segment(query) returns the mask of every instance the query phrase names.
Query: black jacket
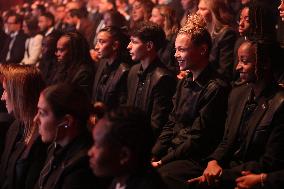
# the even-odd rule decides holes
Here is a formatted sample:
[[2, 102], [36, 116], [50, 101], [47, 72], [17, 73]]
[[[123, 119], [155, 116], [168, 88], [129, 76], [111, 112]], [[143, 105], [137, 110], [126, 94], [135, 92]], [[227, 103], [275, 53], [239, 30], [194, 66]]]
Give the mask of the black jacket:
[[162, 160], [163, 164], [175, 160], [190, 159], [199, 162], [213, 152], [213, 151], [219, 143], [223, 136], [226, 113], [227, 105], [227, 99], [230, 88], [226, 83], [219, 79], [220, 77], [209, 65], [193, 82], [191, 78], [183, 78], [178, 84], [176, 93], [173, 99], [174, 108], [169, 117], [169, 120], [163, 128], [162, 132], [153, 149], [153, 155]]
[[[134, 65], [129, 71], [127, 87], [128, 87], [128, 97], [127, 104], [131, 106], [135, 106], [135, 101], [137, 100], [141, 101], [141, 106], [137, 108], [139, 108], [146, 112], [147, 118], [153, 129], [154, 133], [157, 137], [160, 133], [162, 128], [167, 121], [168, 115], [172, 109], [172, 105], [171, 100], [175, 90], [175, 86], [176, 82], [175, 78], [174, 78], [160, 61], [161, 60], [157, 59], [153, 61], [143, 73], [139, 73], [140, 68], [141, 64]], [[144, 82], [141, 99], [136, 99], [136, 96], [139, 80], [142, 76], [144, 78]]]

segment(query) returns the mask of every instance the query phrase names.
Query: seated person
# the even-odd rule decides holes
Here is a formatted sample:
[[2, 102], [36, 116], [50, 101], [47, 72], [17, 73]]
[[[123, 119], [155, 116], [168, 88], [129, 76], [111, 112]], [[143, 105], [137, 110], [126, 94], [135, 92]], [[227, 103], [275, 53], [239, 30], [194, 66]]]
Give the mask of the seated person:
[[38, 112], [34, 119], [35, 122], [38, 126], [42, 141], [47, 144], [51, 143], [45, 164], [40, 173], [39, 178], [34, 188], [37, 189], [65, 189], [76, 188], [93, 189], [100, 188], [100, 184], [93, 174], [89, 167], [88, 160], [87, 151], [91, 145], [92, 140], [87, 128], [87, 121], [89, 117], [90, 109], [90, 100], [85, 92], [82, 88], [65, 84], [57, 84], [44, 89], [41, 93], [38, 103]]
[[96, 125], [93, 130], [93, 134], [94, 144], [88, 153], [90, 157], [90, 165], [95, 175], [102, 177], [114, 177], [113, 181], [109, 189], [125, 188], [123, 189], [164, 189], [166, 188], [158, 174], [151, 166], [150, 162], [151, 156], [151, 150], [153, 143], [153, 132], [151, 128], [147, 123], [144, 113], [137, 109], [125, 107], [119, 107], [121, 108], [114, 109], [107, 113], [105, 115]]
[[[197, 182], [201, 183], [205, 183], [210, 186], [216, 185], [220, 188], [235, 188], [235, 179], [241, 175], [242, 171], [249, 171], [253, 173], [270, 172], [276, 171], [284, 168], [284, 155], [283, 151], [284, 139], [284, 121], [283, 117], [284, 109], [284, 90], [274, 81], [269, 60], [269, 54], [263, 50], [265, 45], [258, 43], [255, 44], [250, 41], [246, 41], [239, 47], [238, 56], [239, 61], [238, 66], [243, 66], [251, 64], [251, 69], [239, 69], [242, 78], [246, 80], [245, 84], [235, 87], [231, 92], [228, 103], [228, 111], [226, 123], [226, 130], [222, 141], [214, 152], [208, 158], [208, 162], [207, 166], [200, 177], [189, 180], [189, 183]], [[262, 56], [258, 56], [260, 52]]]
[[[162, 132], [153, 148], [154, 162], [152, 162], [153, 166], [161, 168], [159, 170], [163, 176], [169, 176], [186, 181], [188, 175], [187, 168], [191, 163], [198, 164], [211, 153], [217, 146], [221, 140], [223, 135], [226, 113], [228, 96], [230, 87], [220, 79], [221, 77], [211, 66], [209, 60], [210, 50], [212, 45], [210, 36], [200, 16], [196, 15], [189, 18], [188, 22], [179, 30], [175, 43], [175, 47], [176, 51], [175, 55], [181, 71], [188, 71], [188, 75], [179, 82], [173, 100], [174, 107], [169, 117], [169, 120], [163, 128]], [[210, 140], [210, 146], [208, 143]]]

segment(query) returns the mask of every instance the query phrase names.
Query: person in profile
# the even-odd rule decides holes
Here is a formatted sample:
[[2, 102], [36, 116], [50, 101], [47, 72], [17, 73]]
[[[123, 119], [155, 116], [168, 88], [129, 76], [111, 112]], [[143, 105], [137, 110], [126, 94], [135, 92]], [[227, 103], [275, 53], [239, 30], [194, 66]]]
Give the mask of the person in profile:
[[113, 181], [109, 189], [121, 188], [128, 189], [164, 189], [166, 188], [157, 172], [151, 167], [150, 158], [151, 160], [151, 149], [154, 141], [153, 136], [153, 132], [150, 125], [147, 124], [144, 113], [135, 108], [127, 107], [119, 107], [106, 113], [104, 117], [97, 123], [93, 130], [93, 137], [94, 143], [88, 153], [90, 160], [90, 165], [95, 175], [99, 177], [114, 177]]

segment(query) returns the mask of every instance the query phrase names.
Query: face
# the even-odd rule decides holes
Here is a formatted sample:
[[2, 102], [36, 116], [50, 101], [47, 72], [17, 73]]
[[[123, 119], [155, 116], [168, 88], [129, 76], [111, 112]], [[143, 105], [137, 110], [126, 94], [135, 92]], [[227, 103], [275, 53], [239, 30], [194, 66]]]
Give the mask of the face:
[[179, 64], [180, 70], [183, 71], [187, 70], [189, 69], [194, 70], [198, 68], [198, 63], [200, 59], [202, 50], [201, 49], [200, 47], [197, 47], [193, 45], [189, 36], [184, 34], [178, 34], [175, 43], [175, 50], [176, 48], [175, 57], [176, 59]]
[[241, 11], [239, 25], [238, 29], [241, 36], [244, 36], [248, 34], [250, 25], [249, 20], [249, 8], [245, 8]]
[[204, 1], [205, 0], [201, 0], [198, 5], [198, 9], [197, 13], [202, 16], [206, 23], [211, 23], [212, 20], [212, 16], [210, 11], [207, 5]]
[[150, 21], [157, 24], [163, 28], [164, 26], [164, 18], [160, 13], [159, 9], [155, 8], [153, 8], [152, 11]]
[[108, 11], [109, 9], [110, 11], [111, 4], [112, 3], [110, 3], [106, 0], [100, 0], [99, 7], [99, 11], [100, 13], [104, 13]]
[[131, 57], [133, 61], [139, 61], [144, 59], [147, 55], [147, 49], [146, 44], [141, 41], [138, 37], [135, 37], [131, 36], [129, 45], [128, 45], [127, 49], [129, 50], [130, 54]]
[[116, 176], [117, 172], [120, 168], [119, 151], [119, 147], [111, 145], [106, 136], [108, 132], [107, 126], [108, 122], [104, 119], [100, 119], [100, 120], [97, 124], [93, 130], [93, 138], [94, 142], [88, 153], [89, 157], [90, 166], [92, 169], [95, 175], [102, 177], [111, 176]]
[[97, 36], [97, 42], [95, 48], [97, 51], [98, 57], [101, 58], [108, 58], [114, 53], [113, 42], [111, 35], [107, 32], [100, 32]]
[[243, 44], [239, 47], [238, 52], [238, 63], [236, 69], [239, 72], [240, 76], [240, 80], [243, 82], [248, 82], [252, 81], [255, 77], [255, 69], [256, 61], [254, 53], [251, 46], [247, 44]]
[[1, 99], [1, 100], [5, 102], [6, 108], [9, 114], [12, 113], [13, 109], [13, 106], [10, 98], [7, 91], [7, 86], [5, 80], [2, 82], [3, 89], [3, 93]]
[[105, 13], [103, 16], [103, 18], [105, 26], [112, 26], [113, 24], [112, 19], [110, 13]]
[[281, 3], [278, 8], [280, 16], [283, 22], [284, 20], [284, 0], [281, 0]]
[[20, 24], [18, 23], [16, 23], [16, 18], [15, 16], [12, 16], [8, 17], [6, 24], [7, 24], [7, 28], [9, 33], [12, 33], [18, 31], [20, 28]]
[[67, 13], [67, 14], [64, 21], [66, 21], [64, 22], [70, 25], [76, 25], [76, 19], [72, 17], [71, 17], [70, 13]]
[[181, 3], [183, 10], [188, 10], [192, 5], [194, 0], [181, 0]]
[[44, 32], [44, 31], [48, 30], [48, 29], [51, 25], [50, 21], [45, 17], [44, 16], [40, 16], [38, 21], [38, 25], [40, 29], [40, 31]]
[[23, 23], [23, 30], [25, 34], [29, 34], [29, 30], [25, 21]]
[[67, 62], [69, 58], [69, 46], [68, 48], [69, 44], [69, 39], [66, 37], [64, 36], [60, 38], [57, 43], [56, 55], [57, 59], [58, 62], [61, 63]]
[[57, 8], [55, 13], [55, 17], [57, 21], [62, 20], [64, 19], [66, 14], [65, 9], [65, 7], [61, 6]]
[[45, 143], [50, 143], [54, 141], [56, 136], [56, 132], [59, 122], [55, 117], [51, 109], [44, 96], [41, 94], [39, 98], [38, 105], [38, 111], [34, 119], [34, 122], [38, 125], [39, 131], [40, 136], [41, 134], [41, 140]]
[[135, 1], [133, 5], [132, 12], [132, 20], [135, 21], [143, 21], [144, 19], [144, 14], [146, 14], [144, 10], [144, 8], [142, 4], [140, 2], [136, 1]]

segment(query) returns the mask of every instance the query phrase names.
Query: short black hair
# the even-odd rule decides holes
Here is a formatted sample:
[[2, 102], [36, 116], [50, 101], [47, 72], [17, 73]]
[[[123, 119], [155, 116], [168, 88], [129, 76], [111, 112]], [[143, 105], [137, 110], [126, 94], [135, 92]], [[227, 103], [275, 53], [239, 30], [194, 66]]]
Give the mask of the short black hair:
[[146, 118], [145, 113], [139, 109], [132, 107], [128, 107], [124, 106], [120, 107], [111, 110], [105, 114], [104, 118], [108, 123], [108, 132], [106, 136], [105, 140], [109, 141], [113, 141], [115, 144], [119, 144], [126, 147], [130, 150], [134, 157], [137, 161], [138, 165], [136, 166], [142, 166], [150, 164], [151, 154], [151, 150], [153, 146], [154, 142], [154, 137], [152, 129], [150, 125], [146, 122]]
[[45, 12], [40, 15], [44, 17], [45, 17], [51, 21], [53, 26], [55, 22], [55, 20], [54, 15], [52, 13], [48, 12]]
[[142, 22], [138, 24], [137, 25], [132, 31], [130, 36], [137, 37], [142, 41], [145, 43], [151, 41], [152, 41], [157, 52], [163, 45], [164, 47], [166, 40], [166, 39], [164, 30], [158, 25], [154, 23], [150, 22]]
[[23, 16], [19, 14], [15, 13], [12, 13], [8, 15], [8, 19], [10, 17], [15, 17], [15, 23], [20, 24], [22, 25], [23, 21]]

